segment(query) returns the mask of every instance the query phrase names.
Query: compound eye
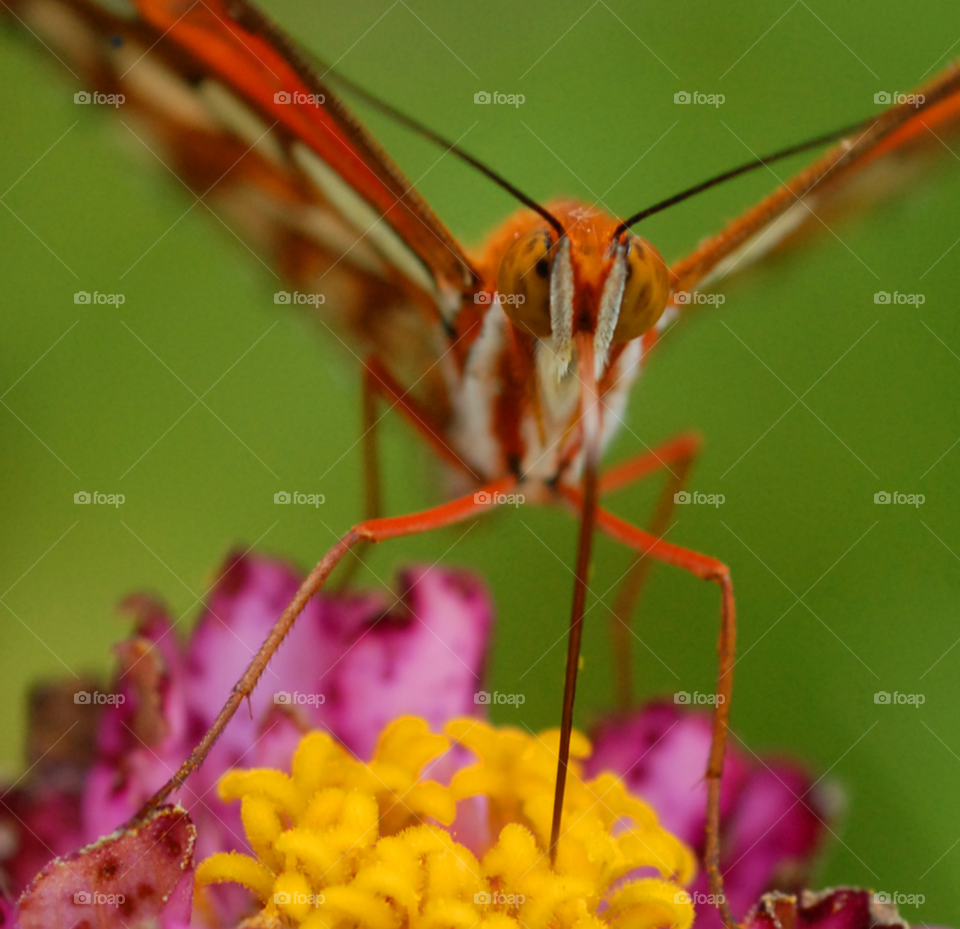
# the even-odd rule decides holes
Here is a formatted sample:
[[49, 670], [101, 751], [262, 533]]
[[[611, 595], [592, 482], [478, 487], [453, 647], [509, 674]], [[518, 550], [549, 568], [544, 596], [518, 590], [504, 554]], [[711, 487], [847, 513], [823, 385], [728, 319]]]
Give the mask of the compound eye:
[[551, 239], [548, 232], [540, 230], [522, 235], [512, 243], [505, 253], [498, 271], [497, 284], [501, 305], [511, 322], [523, 331], [539, 338], [548, 338], [551, 334], [550, 293], [550, 281], [553, 258], [550, 253]]
[[639, 237], [631, 236], [630, 247], [627, 257], [627, 277], [617, 324], [613, 337], [614, 342], [630, 341], [642, 335], [654, 326], [661, 316], [668, 302], [670, 293], [669, 276], [665, 263], [657, 250], [647, 242]]

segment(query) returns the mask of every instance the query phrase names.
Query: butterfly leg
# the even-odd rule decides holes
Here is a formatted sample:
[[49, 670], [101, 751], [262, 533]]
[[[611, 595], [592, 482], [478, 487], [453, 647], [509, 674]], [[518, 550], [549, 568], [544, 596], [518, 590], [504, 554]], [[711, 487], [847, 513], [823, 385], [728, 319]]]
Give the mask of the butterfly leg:
[[199, 767], [243, 700], [252, 692], [268, 663], [308, 602], [323, 585], [329, 575], [349, 551], [360, 542], [374, 543], [401, 537], [415, 535], [455, 524], [479, 515], [496, 507], [492, 501], [499, 495], [509, 493], [519, 480], [511, 476], [482, 486], [478, 491], [417, 513], [364, 521], [352, 527], [312, 570], [282, 614], [235, 686], [223, 708], [190, 756], [168, 782], [146, 802], [133, 820], [141, 820], [148, 815], [173, 792], [181, 787], [191, 773]]
[[[364, 487], [364, 520], [378, 519], [383, 515], [382, 498], [382, 486], [379, 455], [377, 406], [377, 382], [371, 374], [368, 362], [364, 365], [362, 383], [362, 433], [361, 437]], [[353, 558], [342, 568], [336, 584], [338, 590], [348, 586], [362, 565], [369, 546], [368, 543], [360, 543], [352, 551]]]
[[[723, 893], [723, 881], [720, 869], [720, 791], [732, 688], [736, 630], [735, 606], [732, 583], [728, 567], [720, 561], [662, 540], [598, 507], [596, 511], [596, 526], [611, 538], [647, 556], [683, 569], [702, 579], [717, 583], [721, 592], [721, 618], [717, 649], [719, 662], [711, 747], [705, 776], [708, 790], [706, 817], [704, 858], [711, 891], [715, 896], [726, 929], [738, 929]], [[583, 496], [579, 489], [561, 486], [558, 491], [570, 502], [577, 513], [583, 509]]]
[[410, 394], [394, 377], [378, 357], [372, 356], [365, 361], [364, 374], [365, 383], [369, 386], [371, 404], [375, 405], [375, 400], [378, 395], [390, 404], [391, 409], [395, 408], [407, 421], [434, 449], [441, 458], [454, 467], [467, 473], [479, 484], [483, 480], [458, 454], [449, 444], [444, 437], [444, 430], [436, 423], [432, 414]]
[[[666, 469], [669, 473], [646, 531], [657, 539], [667, 531], [675, 503], [675, 494], [681, 490], [702, 444], [699, 434], [690, 432], [682, 434], [645, 453], [629, 459], [609, 469], [602, 477], [600, 483], [601, 494], [621, 488], [640, 480], [661, 469]], [[614, 684], [619, 708], [626, 710], [632, 703], [632, 644], [631, 619], [642, 594], [651, 562], [641, 555], [633, 564], [622, 582], [610, 617], [614, 670]]]
[[[432, 415], [410, 396], [377, 356], [369, 356], [364, 362], [362, 386], [362, 444], [364, 479], [365, 520], [379, 519], [383, 514], [382, 488], [378, 434], [379, 419], [377, 405], [378, 397], [388, 402], [390, 410], [396, 409], [400, 414], [448, 463], [467, 472], [479, 483], [480, 479], [444, 440], [442, 428], [434, 422]], [[337, 584], [337, 589], [347, 586], [361, 566], [369, 543], [359, 543], [351, 553], [354, 557], [341, 570]]]

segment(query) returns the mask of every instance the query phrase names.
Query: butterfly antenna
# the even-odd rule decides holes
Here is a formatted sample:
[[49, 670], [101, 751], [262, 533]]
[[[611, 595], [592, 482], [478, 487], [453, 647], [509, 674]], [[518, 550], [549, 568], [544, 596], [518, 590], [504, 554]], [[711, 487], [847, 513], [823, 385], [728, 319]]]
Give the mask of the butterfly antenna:
[[348, 78], [324, 64], [321, 60], [312, 56], [317, 64], [327, 69], [323, 77], [331, 76], [339, 84], [380, 112], [424, 138], [444, 148], [477, 170], [503, 189], [520, 202], [543, 217], [554, 229], [560, 238], [566, 233], [560, 221], [547, 210], [490, 167], [453, 142], [364, 89]]
[[614, 234], [615, 239], [638, 222], [707, 190], [739, 176], [786, 158], [840, 139], [866, 128], [875, 122], [875, 117], [845, 127], [803, 142], [754, 159], [693, 186], [638, 212], [626, 220], [621, 221]]
[[[382, 100], [339, 73], [321, 59], [298, 44], [275, 23], [245, 0], [230, 0], [230, 10], [232, 17], [246, 26], [268, 37], [309, 85], [315, 84], [329, 76], [380, 112], [421, 136], [444, 148], [483, 174], [523, 204], [544, 218], [562, 239], [565, 233], [562, 224], [547, 210], [508, 181], [497, 172], [443, 136]], [[323, 71], [318, 79], [317, 71]]]

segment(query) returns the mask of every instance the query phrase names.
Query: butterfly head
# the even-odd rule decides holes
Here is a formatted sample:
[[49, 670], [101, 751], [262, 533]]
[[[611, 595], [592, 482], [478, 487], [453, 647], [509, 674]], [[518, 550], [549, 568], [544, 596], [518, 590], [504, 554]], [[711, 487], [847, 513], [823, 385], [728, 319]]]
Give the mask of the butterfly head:
[[601, 379], [615, 347], [638, 338], [654, 326], [666, 307], [670, 293], [669, 273], [661, 256], [651, 244], [631, 233], [616, 235], [618, 224], [611, 216], [578, 203], [551, 204], [550, 210], [562, 223], [565, 233], [562, 237], [538, 217], [521, 217], [508, 231], [508, 241], [500, 254], [496, 285], [505, 314], [517, 329], [539, 340], [555, 357], [557, 375], [566, 375], [577, 342], [585, 337], [592, 338], [597, 380]]

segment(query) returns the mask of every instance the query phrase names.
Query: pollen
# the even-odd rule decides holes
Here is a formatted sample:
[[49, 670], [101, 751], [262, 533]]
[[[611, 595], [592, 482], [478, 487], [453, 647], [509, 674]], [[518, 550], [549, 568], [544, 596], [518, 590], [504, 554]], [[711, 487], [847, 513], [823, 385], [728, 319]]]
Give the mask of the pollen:
[[[588, 739], [574, 732], [557, 855], [553, 864], [548, 852], [559, 740], [557, 729], [534, 735], [512, 728], [497, 728], [475, 719], [454, 719], [438, 734], [422, 718], [402, 717], [385, 726], [371, 762], [360, 762], [326, 732], [313, 731], [302, 739], [294, 755], [290, 774], [271, 769], [231, 770], [219, 781], [218, 792], [223, 801], [240, 800], [243, 826], [253, 855], [222, 852], [204, 860], [196, 871], [197, 887], [223, 882], [241, 883], [259, 899], [260, 912], [244, 925], [266, 929], [586, 929], [689, 929], [695, 912], [684, 887], [694, 876], [695, 859], [688, 848], [659, 825], [655, 813], [609, 772], [587, 781], [581, 779], [579, 761], [591, 754]], [[446, 784], [424, 777], [432, 770], [456, 770]]]

